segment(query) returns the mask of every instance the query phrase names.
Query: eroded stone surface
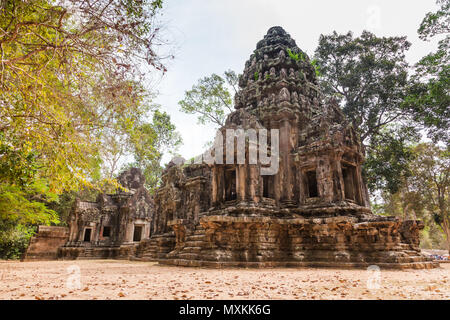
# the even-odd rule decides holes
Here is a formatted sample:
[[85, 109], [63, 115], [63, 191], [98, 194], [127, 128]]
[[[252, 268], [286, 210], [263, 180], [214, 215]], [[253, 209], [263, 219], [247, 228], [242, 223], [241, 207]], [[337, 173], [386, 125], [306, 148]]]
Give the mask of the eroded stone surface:
[[22, 260], [49, 260], [56, 259], [58, 254], [58, 248], [66, 243], [68, 239], [69, 233], [69, 229], [65, 227], [49, 226], [39, 226], [37, 232], [35, 236], [31, 238], [25, 254]]

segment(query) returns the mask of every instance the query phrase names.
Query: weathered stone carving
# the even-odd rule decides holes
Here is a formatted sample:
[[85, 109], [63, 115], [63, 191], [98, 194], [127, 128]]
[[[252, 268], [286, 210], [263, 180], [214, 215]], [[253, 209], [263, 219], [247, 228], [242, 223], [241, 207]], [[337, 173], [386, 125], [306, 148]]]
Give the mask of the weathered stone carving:
[[278, 98], [278, 101], [281, 102], [286, 101], [290, 101], [290, 94], [288, 89], [286, 88], [282, 88], [280, 91]]
[[282, 79], [286, 79], [287, 77], [287, 73], [285, 68], [282, 68], [280, 72], [280, 78]]
[[276, 72], [274, 67], [271, 67], [269, 73], [270, 71], [270, 77], [275, 78], [276, 76]]
[[291, 103], [294, 104], [298, 104], [298, 95], [296, 91], [294, 91], [293, 93], [292, 91], [291, 98]]

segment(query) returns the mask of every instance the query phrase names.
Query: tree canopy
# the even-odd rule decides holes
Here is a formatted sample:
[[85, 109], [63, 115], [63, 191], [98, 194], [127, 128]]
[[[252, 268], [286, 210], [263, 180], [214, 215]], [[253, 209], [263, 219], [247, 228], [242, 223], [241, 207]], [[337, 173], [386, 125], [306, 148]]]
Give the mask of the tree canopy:
[[440, 141], [450, 146], [450, 108], [450, 13], [450, 0], [438, 0], [436, 4], [440, 5], [440, 9], [436, 12], [427, 14], [423, 20], [418, 30], [419, 36], [422, 40], [429, 40], [430, 38], [441, 37], [438, 43], [438, 48], [436, 52], [430, 53], [421, 59], [415, 66], [415, 72], [413, 76], [408, 95], [405, 99], [404, 106], [409, 109], [417, 122], [421, 123], [426, 130], [429, 138], [436, 142]]
[[214, 74], [200, 79], [196, 85], [193, 85], [192, 89], [185, 92], [184, 100], [178, 101], [182, 112], [189, 114], [198, 114], [198, 122], [201, 124], [211, 123], [219, 127], [224, 125], [227, 115], [233, 111], [233, 97], [230, 91], [237, 92], [237, 88], [238, 78], [234, 71], [229, 70], [224, 73], [224, 77]]
[[[135, 145], [133, 156], [142, 159], [160, 159], [162, 142], [171, 139], [170, 134], [175, 135], [175, 129], [170, 122], [170, 117], [153, 106], [151, 92], [145, 85], [149, 75], [166, 73], [165, 61], [172, 56], [162, 54], [160, 47], [165, 44], [160, 34], [159, 19], [162, 1], [82, 0], [55, 1], [51, 0], [10, 0], [1, 2], [0, 13], [0, 216], [2, 226], [58, 223], [58, 216], [48, 204], [57, 200], [57, 195], [86, 188], [101, 187], [100, 181], [115, 184], [111, 175], [102, 174], [101, 167], [107, 165], [107, 148], [114, 144], [107, 138], [121, 138]], [[149, 146], [145, 153], [138, 145], [145, 142]], [[110, 172], [117, 172], [113, 165]], [[162, 131], [166, 136], [158, 137]]]
[[161, 5], [161, 1], [148, 2], [118, 1], [67, 1], [57, 2], [42, 0], [27, 1], [5, 1], [2, 9], [0, 42], [1, 46], [0, 103], [0, 130], [3, 144], [8, 144], [15, 150], [25, 151], [31, 146], [36, 161], [40, 167], [39, 176], [48, 180], [50, 191], [60, 192], [80, 183], [86, 183], [90, 172], [90, 156], [98, 153], [98, 142], [105, 128], [113, 128], [129, 132], [148, 110], [146, 104], [147, 92], [139, 83], [139, 78], [143, 76], [137, 67], [138, 63], [145, 62], [159, 69], [165, 70], [153, 49], [158, 29], [153, 23], [153, 18]]
[[450, 153], [446, 149], [430, 143], [421, 143], [411, 148], [411, 161], [407, 164], [411, 175], [403, 177], [397, 192], [392, 194], [388, 192], [384, 192], [384, 209], [388, 212], [406, 218], [420, 218], [427, 222], [428, 227], [435, 225], [439, 226], [445, 236], [446, 245], [448, 250], [450, 249]]
[[360, 133], [361, 141], [367, 145], [372, 137], [376, 136], [385, 125], [405, 118], [407, 114], [400, 106], [405, 96], [405, 89], [408, 83], [408, 65], [405, 59], [405, 52], [409, 49], [410, 44], [405, 37], [384, 37], [380, 38], [365, 30], [360, 37], [354, 38], [351, 32], [341, 35], [334, 32], [329, 35], [321, 35], [318, 46], [315, 52], [315, 56], [320, 66], [321, 76], [319, 80], [325, 94], [336, 98], [346, 115]]
[[364, 175], [371, 190], [382, 188], [387, 188], [394, 193], [398, 187], [399, 180], [403, 175], [407, 175], [407, 168], [404, 164], [408, 161], [409, 155], [404, 143], [416, 139], [415, 128], [410, 121], [412, 117], [402, 105], [407, 93], [408, 83], [408, 64], [405, 59], [405, 52], [409, 49], [411, 44], [403, 37], [378, 37], [369, 32], [365, 31], [358, 37], [354, 37], [351, 31], [346, 34], [339, 34], [335, 32], [329, 35], [321, 35], [314, 55], [320, 66], [321, 76], [319, 80], [325, 95], [336, 98], [347, 118], [352, 122], [354, 128], [358, 131], [368, 159], [364, 165]]

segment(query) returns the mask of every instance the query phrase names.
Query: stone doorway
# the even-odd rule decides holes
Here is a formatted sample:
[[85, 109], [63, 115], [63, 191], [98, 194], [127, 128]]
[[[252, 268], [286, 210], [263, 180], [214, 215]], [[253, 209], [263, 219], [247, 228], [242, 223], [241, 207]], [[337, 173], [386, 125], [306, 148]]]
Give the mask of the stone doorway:
[[344, 190], [345, 198], [346, 200], [350, 200], [356, 202], [357, 200], [357, 192], [356, 173], [356, 169], [354, 166], [348, 165], [343, 165], [342, 168], [342, 174], [344, 182]]
[[309, 198], [313, 198], [318, 197], [318, 192], [317, 181], [316, 170], [310, 170], [306, 172], [307, 192], [309, 194], [307, 194]]
[[263, 184], [263, 197], [266, 198], [274, 198], [273, 193], [273, 176], [265, 175], [262, 176]]
[[142, 236], [142, 234], [143, 226], [141, 226], [135, 225], [134, 228], [133, 241], [135, 242], [139, 242], [141, 240]]
[[91, 240], [92, 228], [86, 228], [84, 234], [84, 240], [82, 241], [86, 242], [90, 242]]
[[229, 201], [236, 200], [237, 198], [236, 177], [236, 170], [235, 168], [231, 168], [226, 170], [225, 171], [225, 201]]

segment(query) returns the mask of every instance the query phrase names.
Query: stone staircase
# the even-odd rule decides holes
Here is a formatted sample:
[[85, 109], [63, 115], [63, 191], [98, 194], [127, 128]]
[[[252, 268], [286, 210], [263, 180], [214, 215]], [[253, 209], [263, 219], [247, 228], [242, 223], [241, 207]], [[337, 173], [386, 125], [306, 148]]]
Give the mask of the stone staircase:
[[413, 263], [420, 262], [427, 263], [433, 261], [433, 260], [420, 252], [420, 250], [416, 250], [412, 248], [409, 244], [401, 243], [400, 242], [399, 246], [403, 255], [404, 256], [397, 258], [401, 261], [398, 262], [405, 263]]
[[90, 260], [95, 259], [94, 248], [90, 247], [85, 247], [83, 251], [81, 251], [79, 257], [78, 255], [78, 259], [83, 260]]
[[177, 259], [195, 260], [199, 260], [199, 254], [204, 247], [205, 239], [205, 229], [200, 226], [198, 226], [192, 234], [186, 236], [185, 242], [185, 246], [176, 254]]
[[141, 241], [137, 250], [136, 255], [136, 260], [147, 261], [155, 261], [156, 259], [158, 248], [156, 239], [148, 239]]
[[133, 260], [146, 261], [155, 261], [166, 258], [167, 254], [172, 251], [175, 245], [175, 239], [174, 235], [169, 233], [170, 234], [166, 234], [155, 236], [149, 239], [142, 240], [139, 244], [137, 248], [135, 257], [133, 257]]

